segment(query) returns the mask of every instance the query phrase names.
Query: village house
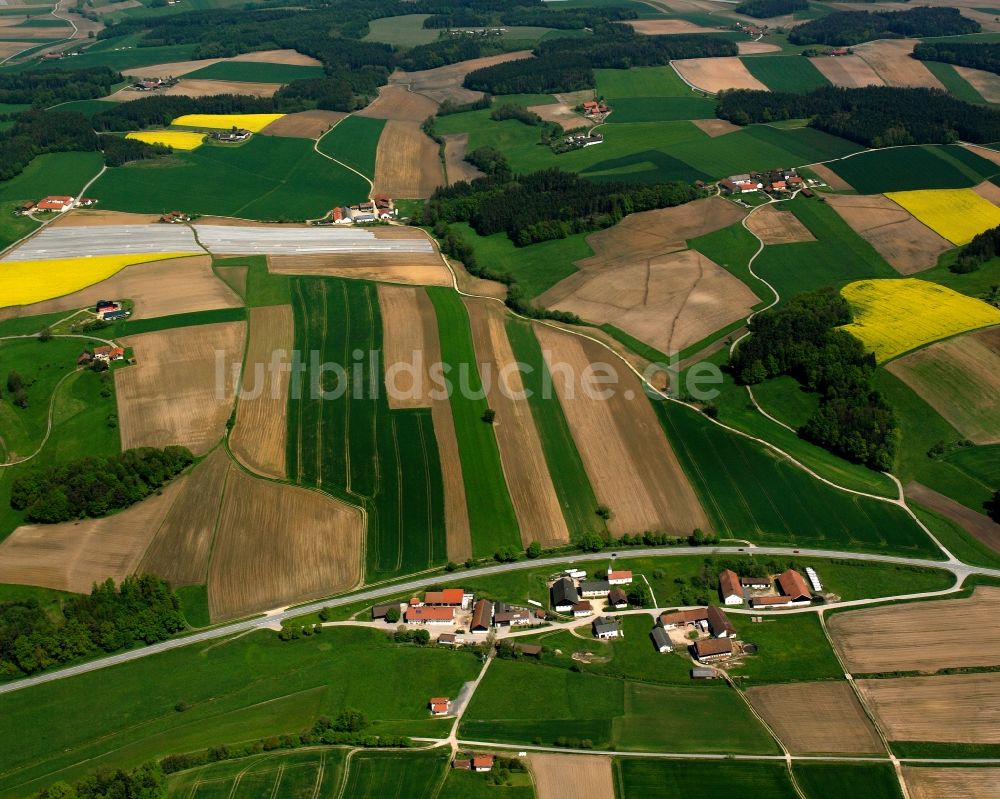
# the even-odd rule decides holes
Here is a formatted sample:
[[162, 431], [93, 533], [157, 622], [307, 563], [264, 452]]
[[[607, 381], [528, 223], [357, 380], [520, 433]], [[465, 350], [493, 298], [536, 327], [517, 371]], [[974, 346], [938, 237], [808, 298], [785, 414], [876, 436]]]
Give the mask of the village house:
[[468, 758], [458, 758], [452, 761], [452, 768], [458, 770], [471, 770], [472, 766], [472, 761]]
[[47, 211], [62, 212], [73, 207], [74, 198], [70, 196], [48, 196], [38, 201], [35, 208], [40, 211]]
[[607, 640], [608, 639], [614, 639], [623, 637], [623, 633], [617, 619], [601, 617], [596, 619], [592, 622], [593, 634], [599, 639]]
[[395, 208], [393, 199], [383, 194], [378, 194], [372, 198], [379, 218], [383, 220], [388, 220], [398, 215], [398, 210]]
[[583, 101], [582, 106], [584, 115], [589, 116], [600, 115], [608, 113], [611, 110], [605, 103], [596, 101]]
[[803, 603], [803, 604], [812, 602], [812, 594], [805, 580], [800, 573], [792, 569], [788, 569], [776, 578], [776, 583], [782, 594], [788, 596], [793, 604]]
[[669, 637], [661, 626], [654, 626], [651, 632], [651, 637], [656, 651], [660, 653], [667, 653], [672, 651], [673, 647]]
[[573, 606], [572, 611], [574, 617], [577, 618], [587, 617], [593, 614], [593, 610], [591, 604], [585, 601], [580, 601]]
[[731, 658], [733, 654], [733, 648], [731, 639], [725, 638], [713, 638], [699, 640], [694, 643], [695, 658], [702, 662], [709, 662]]
[[486, 755], [475, 755], [472, 759], [472, 770], [476, 772], [489, 772], [493, 768], [494, 762], [494, 756], [488, 754]]
[[453, 646], [457, 644], [457, 636], [453, 633], [441, 633], [436, 640], [439, 645], [448, 645]]
[[740, 577], [733, 570], [727, 569], [719, 573], [719, 591], [720, 597], [724, 605], [731, 606], [742, 605], [744, 600], [743, 591], [740, 582]]
[[405, 613], [405, 621], [409, 624], [453, 624], [456, 610], [452, 607], [445, 607], [421, 605], [408, 607]]
[[429, 700], [429, 706], [431, 714], [435, 716], [445, 715], [449, 712], [451, 703], [450, 699], [443, 697], [434, 697]]
[[515, 651], [525, 656], [537, 658], [541, 657], [544, 648], [540, 645], [534, 644], [526, 644], [514, 643], [514, 649]]
[[610, 591], [610, 583], [606, 580], [585, 580], [580, 582], [580, 595], [585, 598], [598, 598], [607, 597]]
[[608, 596], [608, 605], [617, 609], [627, 608], [628, 603], [627, 595], [623, 589], [617, 587], [610, 590]]
[[124, 349], [120, 347], [115, 347], [104, 345], [93, 349], [93, 358], [99, 360], [107, 362], [123, 360], [125, 356]]
[[493, 621], [494, 625], [498, 628], [530, 625], [534, 620], [534, 616], [532, 612], [526, 608], [514, 607], [498, 602], [495, 611]]
[[424, 604], [426, 605], [461, 608], [466, 610], [471, 604], [474, 596], [460, 588], [448, 588], [438, 591], [428, 591], [425, 593]]
[[572, 134], [564, 138], [565, 145], [572, 149], [577, 149], [599, 144], [603, 143], [603, 135], [598, 132], [591, 132], [587, 133]]
[[792, 604], [790, 597], [784, 595], [780, 596], [773, 596], [753, 597], [750, 602], [751, 607], [765, 609], [779, 607], [790, 607]]
[[20, 215], [29, 215], [36, 207], [35, 201], [28, 201], [19, 205], [17, 209], [16, 213]]
[[707, 630], [707, 624], [708, 620], [707, 609], [703, 608], [697, 608], [695, 609], [677, 611], [670, 613], [665, 613], [660, 616], [660, 623], [664, 630], [681, 629], [690, 626], [704, 631]]
[[696, 667], [691, 670], [691, 679], [714, 679], [717, 677], [717, 673], [714, 669], [702, 667]]
[[751, 193], [759, 190], [763, 188], [763, 183], [747, 174], [729, 176], [718, 184], [724, 189], [730, 193]]
[[191, 217], [189, 214], [174, 210], [161, 215], [159, 221], [163, 223], [185, 223], [191, 221]]
[[470, 626], [470, 632], [477, 633], [485, 633], [489, 631], [492, 625], [494, 612], [494, 605], [491, 601], [484, 599], [480, 599], [475, 605]]
[[567, 577], [555, 581], [550, 590], [550, 600], [552, 609], [558, 612], [563, 613], [570, 612], [575, 604], [579, 601], [579, 594], [576, 586], [572, 580]]
[[210, 135], [212, 139], [223, 143], [236, 143], [244, 141], [250, 138], [252, 134], [250, 130], [234, 127], [227, 131], [213, 131]]
[[392, 609], [399, 610], [399, 603], [386, 603], [373, 606], [371, 612], [372, 620], [380, 620], [385, 618], [386, 612]]
[[714, 606], [709, 606], [706, 611], [709, 631], [713, 637], [720, 638], [732, 638], [736, 636], [736, 631], [724, 610]]
[[627, 585], [632, 583], [633, 577], [632, 572], [625, 570], [615, 571], [609, 570], [607, 576], [607, 582], [611, 585]]
[[80, 198], [75, 202], [75, 206], [85, 208], [89, 208], [95, 206], [98, 202], [98, 200], [93, 198]]
[[749, 588], [753, 590], [766, 590], [771, 587], [770, 580], [766, 577], [742, 576], [740, 578], [740, 585], [744, 588]]

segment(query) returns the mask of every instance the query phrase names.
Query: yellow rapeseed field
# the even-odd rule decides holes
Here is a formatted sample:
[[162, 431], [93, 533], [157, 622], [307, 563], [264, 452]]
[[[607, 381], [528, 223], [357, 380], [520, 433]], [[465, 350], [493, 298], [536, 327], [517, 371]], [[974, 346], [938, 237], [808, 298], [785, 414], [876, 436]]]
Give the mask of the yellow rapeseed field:
[[909, 212], [921, 222], [955, 245], [965, 245], [976, 235], [1000, 224], [1000, 209], [971, 189], [936, 189], [886, 193], [887, 197]]
[[202, 144], [205, 134], [187, 131], [152, 130], [150, 131], [131, 132], [126, 135], [126, 139], [132, 139], [151, 144], [160, 144], [169, 146], [176, 150], [193, 150]]
[[158, 254], [130, 254], [33, 261], [0, 261], [0, 307], [31, 304], [72, 293], [106, 279], [130, 265], [186, 256], [197, 253], [162, 253]]
[[257, 133], [268, 125], [284, 116], [284, 114], [189, 114], [174, 119], [171, 124], [186, 127], [207, 128], [221, 130], [227, 130], [233, 127], [241, 128]]
[[1000, 310], [982, 301], [956, 292], [938, 284], [912, 278], [856, 281], [844, 287], [841, 292], [852, 308], [854, 321], [843, 328], [858, 337], [876, 356], [878, 362], [882, 363], [906, 352], [941, 339], [974, 329], [1000, 324]]

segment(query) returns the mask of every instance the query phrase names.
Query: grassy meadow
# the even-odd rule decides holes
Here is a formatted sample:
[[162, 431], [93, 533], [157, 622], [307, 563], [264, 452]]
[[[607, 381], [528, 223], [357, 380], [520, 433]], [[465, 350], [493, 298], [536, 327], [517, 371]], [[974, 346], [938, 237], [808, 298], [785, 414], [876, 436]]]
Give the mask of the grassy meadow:
[[47, 195], [67, 194], [71, 196], [77, 196], [82, 187], [99, 172], [103, 161], [103, 154], [96, 152], [68, 152], [44, 154], [37, 157], [17, 176], [7, 181], [0, 182], [0, 203], [19, 203], [29, 200], [37, 200]]
[[751, 74], [773, 91], [788, 92], [808, 92], [831, 84], [809, 59], [799, 56], [775, 55], [760, 55], [741, 58], [743, 64]]
[[902, 795], [897, 778], [892, 766], [887, 763], [862, 763], [844, 764], [799, 762], [794, 765], [794, 774], [797, 782], [809, 799], [839, 799], [844, 796], [856, 796], [868, 799], [901, 799]]
[[289, 799], [310, 799], [313, 795], [332, 796], [343, 785], [348, 749], [329, 747], [297, 752], [279, 751], [233, 761], [226, 761], [176, 773], [168, 778], [168, 799], [190, 799], [195, 796], [221, 797], [230, 795], [267, 797], [280, 795]]
[[843, 678], [843, 672], [822, 630], [816, 613], [808, 613], [769, 617], [766, 611], [762, 611], [763, 622], [753, 623], [750, 616], [733, 614], [730, 618], [737, 630], [740, 640], [758, 645], [757, 655], [746, 657], [741, 665], [730, 668], [729, 673], [744, 687], [757, 684], [810, 681]]
[[[374, 178], [377, 146], [382, 131], [385, 124], [385, 120], [355, 116], [351, 116], [342, 120], [319, 141], [318, 147], [320, 151], [357, 170], [370, 178]], [[367, 195], [357, 197], [357, 201], [364, 199]]]
[[446, 776], [445, 772], [450, 754], [449, 750], [440, 748], [432, 751], [410, 752], [403, 751], [395, 752], [357, 752], [349, 758], [343, 796], [362, 799], [380, 799], [384, 797], [406, 797], [414, 799], [436, 799], [440, 787]]
[[706, 786], [711, 786], [712, 793], [731, 796], [757, 796], [769, 799], [799, 799], [784, 763], [762, 762], [691, 762], [650, 759], [622, 758], [614, 762], [616, 781], [620, 799], [685, 799], [703, 794]]
[[958, 145], [924, 145], [892, 148], [866, 152], [828, 165], [849, 183], [861, 194], [875, 194], [883, 192], [943, 188], [965, 188], [970, 187], [1000, 172], [1000, 167]]
[[325, 74], [322, 66], [311, 66], [244, 61], [222, 61], [186, 74], [184, 79], [207, 79], [246, 82], [275, 83], [288, 83], [297, 80], [321, 77]]

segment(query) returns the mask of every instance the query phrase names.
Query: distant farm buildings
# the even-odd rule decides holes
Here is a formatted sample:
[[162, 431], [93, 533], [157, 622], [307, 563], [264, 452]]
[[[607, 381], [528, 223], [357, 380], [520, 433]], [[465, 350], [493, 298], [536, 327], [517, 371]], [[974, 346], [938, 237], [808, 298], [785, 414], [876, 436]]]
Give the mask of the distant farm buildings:
[[212, 131], [209, 135], [214, 140], [223, 143], [236, 143], [248, 140], [252, 135], [251, 131], [233, 126], [230, 130], [224, 131]]
[[378, 195], [371, 200], [351, 206], [342, 206], [332, 209], [328, 218], [335, 224], [369, 223], [379, 221], [389, 221], [397, 216], [398, 212], [392, 199], [384, 195]]
[[16, 214], [27, 215], [36, 211], [61, 213], [76, 207], [88, 208], [96, 205], [98, 201], [92, 198], [76, 198], [64, 195], [51, 195], [34, 202], [30, 201], [22, 204], [16, 209]]

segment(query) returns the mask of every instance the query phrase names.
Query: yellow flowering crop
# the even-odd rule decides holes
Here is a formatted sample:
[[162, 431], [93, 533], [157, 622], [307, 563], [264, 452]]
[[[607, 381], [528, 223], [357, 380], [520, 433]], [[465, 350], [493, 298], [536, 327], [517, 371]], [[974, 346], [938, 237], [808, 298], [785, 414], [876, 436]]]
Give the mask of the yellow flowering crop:
[[937, 189], [886, 193], [887, 197], [909, 212], [921, 222], [955, 245], [965, 245], [976, 235], [1000, 224], [1000, 209], [971, 189]]
[[911, 278], [855, 281], [840, 290], [853, 309], [854, 321], [843, 328], [858, 337], [876, 356], [878, 362], [882, 363], [906, 352], [941, 339], [974, 329], [1000, 324], [1000, 310], [982, 301], [956, 292], [938, 284]]
[[196, 253], [149, 253], [139, 254], [115, 255], [33, 261], [0, 261], [0, 307], [29, 304], [67, 295], [104, 280], [130, 265], [191, 255]]
[[256, 133], [278, 119], [282, 118], [285, 114], [189, 114], [174, 119], [171, 124], [186, 127], [206, 128], [220, 130], [228, 130], [234, 127], [245, 129]]
[[193, 150], [202, 144], [205, 134], [187, 131], [156, 130], [131, 132], [126, 135], [126, 139], [132, 139], [151, 144], [160, 144], [169, 146], [176, 150]]

